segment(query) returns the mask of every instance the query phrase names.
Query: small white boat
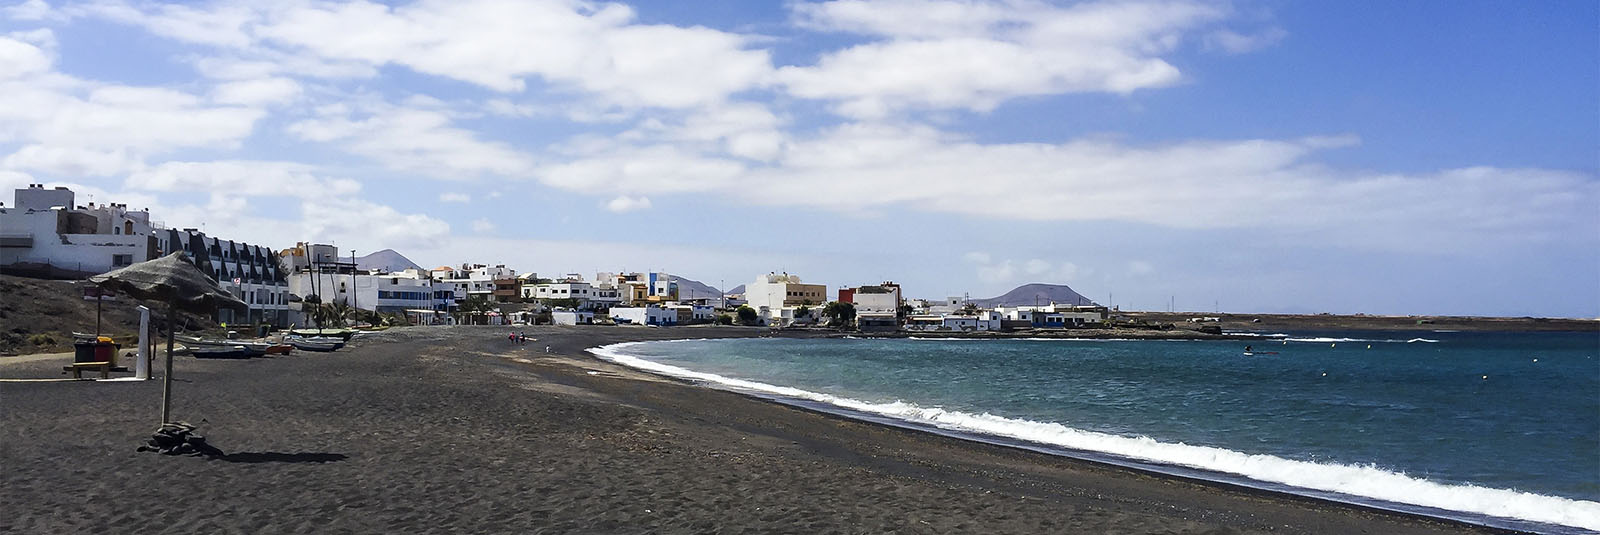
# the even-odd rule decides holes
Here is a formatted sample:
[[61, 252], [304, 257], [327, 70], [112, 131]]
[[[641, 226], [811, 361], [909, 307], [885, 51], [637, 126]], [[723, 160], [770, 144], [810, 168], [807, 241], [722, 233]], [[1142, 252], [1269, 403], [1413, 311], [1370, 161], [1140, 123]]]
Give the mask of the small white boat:
[[307, 351], [328, 352], [336, 350], [344, 346], [343, 341], [337, 338], [327, 337], [313, 337], [285, 336], [283, 342], [298, 349]]

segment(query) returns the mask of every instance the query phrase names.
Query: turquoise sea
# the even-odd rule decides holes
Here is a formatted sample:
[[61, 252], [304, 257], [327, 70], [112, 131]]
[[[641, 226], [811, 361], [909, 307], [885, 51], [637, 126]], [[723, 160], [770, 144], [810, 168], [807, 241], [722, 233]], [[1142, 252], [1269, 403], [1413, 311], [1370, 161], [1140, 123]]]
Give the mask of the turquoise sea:
[[1130, 466], [1514, 528], [1550, 532], [1600, 530], [1600, 334], [1577, 333], [1361, 332], [1278, 333], [1250, 341], [851, 339], [731, 339], [619, 344], [593, 350], [597, 355], [630, 366], [834, 412], [970, 438], [1126, 464]]

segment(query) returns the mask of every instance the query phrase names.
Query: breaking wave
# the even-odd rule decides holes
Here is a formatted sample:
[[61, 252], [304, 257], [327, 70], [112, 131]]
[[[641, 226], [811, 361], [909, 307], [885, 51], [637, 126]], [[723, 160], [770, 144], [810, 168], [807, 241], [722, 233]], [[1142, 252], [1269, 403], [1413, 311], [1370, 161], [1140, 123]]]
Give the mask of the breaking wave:
[[1253, 480], [1395, 503], [1600, 531], [1600, 503], [1512, 490], [1435, 482], [1369, 465], [1318, 463], [1205, 446], [1160, 442], [1145, 436], [1131, 437], [1076, 429], [1058, 423], [1009, 418], [986, 413], [974, 414], [903, 402], [877, 403], [706, 373], [638, 358], [618, 351], [644, 342], [627, 342], [588, 349], [596, 356], [628, 367], [708, 383], [730, 389], [832, 405], [841, 408], [956, 432], [1009, 438], [1068, 449], [1109, 454], [1135, 460], [1233, 475]]

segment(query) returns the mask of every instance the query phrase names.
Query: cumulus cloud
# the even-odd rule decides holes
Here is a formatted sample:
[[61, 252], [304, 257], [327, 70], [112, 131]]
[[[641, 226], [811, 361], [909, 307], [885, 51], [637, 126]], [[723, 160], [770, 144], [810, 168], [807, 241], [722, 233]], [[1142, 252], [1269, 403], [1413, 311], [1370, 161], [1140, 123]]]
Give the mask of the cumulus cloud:
[[302, 197], [349, 196], [361, 191], [361, 184], [353, 180], [325, 178], [316, 175], [312, 166], [292, 162], [270, 161], [225, 160], [200, 162], [171, 161], [130, 174], [124, 184], [131, 189], [168, 192], [185, 192], [200, 191], [252, 196], [293, 196]]
[[562, 163], [541, 168], [535, 175], [544, 183], [565, 189], [587, 193], [602, 193], [625, 192], [632, 194], [665, 193], [714, 190], [734, 183], [746, 172], [745, 166], [737, 161], [707, 155], [673, 145], [662, 144], [645, 147], [619, 146]]
[[381, 103], [359, 106], [357, 110], [347, 106], [332, 106], [323, 110], [319, 116], [293, 123], [286, 130], [304, 140], [322, 143], [334, 143], [348, 151], [371, 159], [375, 162], [392, 169], [419, 173], [439, 178], [454, 179], [472, 178], [483, 174], [518, 175], [530, 171], [534, 165], [531, 157], [501, 142], [482, 139], [477, 133], [454, 125], [450, 112], [432, 108]]
[[350, 2], [191, 6], [182, 4], [129, 5], [110, 1], [77, 10], [84, 14], [135, 25], [176, 40], [213, 46], [255, 64], [257, 77], [286, 70], [266, 65], [309, 56], [324, 65], [365, 65], [369, 74], [390, 65], [474, 84], [499, 92], [512, 93], [524, 91], [533, 77], [556, 88], [624, 107], [693, 107], [722, 101], [732, 94], [767, 84], [772, 71], [768, 50], [750, 48], [750, 37], [707, 28], [638, 23], [634, 10], [622, 4], [574, 2], [565, 0], [424, 0], [393, 6], [360, 0]]
[[292, 79], [278, 77], [233, 81], [220, 84], [213, 89], [211, 97], [214, 102], [225, 104], [233, 104], [249, 106], [258, 106], [286, 102], [300, 95], [302, 91], [300, 84]]
[[937, 0], [837, 1], [794, 4], [796, 23], [813, 30], [855, 33], [873, 40], [824, 55], [815, 66], [784, 66], [776, 76], [789, 92], [800, 97], [836, 101], [838, 113], [859, 118], [878, 118], [905, 108], [990, 110], [1006, 99], [1022, 96], [1085, 92], [1123, 93], [1172, 85], [1180, 79], [1180, 71], [1159, 56], [1174, 49], [1185, 34], [1226, 17], [1227, 11], [1213, 4], [1189, 1], [1093, 2], [1065, 6], [1022, 0], [999, 2]]
[[469, 203], [471, 200], [471, 195], [464, 193], [452, 192], [440, 193], [439, 199], [441, 202], [462, 203]]
[[1220, 29], [1206, 36], [1205, 41], [1208, 47], [1232, 54], [1241, 54], [1255, 51], [1275, 44], [1287, 36], [1287, 32], [1279, 28], [1271, 28], [1260, 32], [1250, 34], [1240, 33], [1226, 29]]
[[651, 208], [651, 202], [649, 198], [645, 197], [639, 197], [619, 196], [612, 199], [606, 204], [606, 208], [613, 212], [622, 213], [641, 210], [645, 210]]
[[142, 166], [140, 161], [124, 149], [95, 149], [69, 146], [28, 144], [0, 160], [0, 166], [15, 169], [25, 169], [58, 176], [109, 176], [123, 173]]
[[497, 227], [494, 223], [485, 218], [480, 218], [472, 221], [471, 224], [471, 228], [474, 232], [483, 233], [492, 231]]
[[969, 252], [963, 255], [963, 260], [974, 267], [977, 278], [987, 284], [994, 284], [1028, 282], [1059, 284], [1071, 282], [1077, 278], [1081, 270], [1077, 265], [1071, 262], [1054, 262], [1037, 258], [1020, 261], [1009, 259], [997, 259], [987, 252]]
[[[423, 214], [408, 214], [386, 205], [354, 197], [327, 197], [302, 201], [302, 220], [293, 228], [298, 228], [303, 236], [315, 236], [350, 243], [362, 243], [379, 248], [434, 247], [448, 238], [450, 227], [445, 221]], [[283, 236], [281, 231], [275, 235]]]

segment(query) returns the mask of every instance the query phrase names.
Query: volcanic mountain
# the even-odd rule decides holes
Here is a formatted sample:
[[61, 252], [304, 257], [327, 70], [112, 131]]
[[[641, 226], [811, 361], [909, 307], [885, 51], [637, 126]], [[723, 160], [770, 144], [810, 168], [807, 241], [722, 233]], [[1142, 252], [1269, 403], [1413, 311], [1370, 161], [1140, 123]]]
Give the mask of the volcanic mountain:
[[1035, 283], [1029, 283], [1018, 287], [1000, 296], [984, 299], [976, 299], [971, 302], [981, 307], [1035, 305], [1046, 305], [1052, 303], [1067, 305], [1094, 305], [1093, 301], [1075, 291], [1066, 285]]

